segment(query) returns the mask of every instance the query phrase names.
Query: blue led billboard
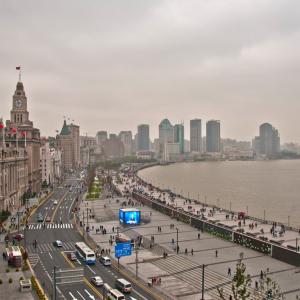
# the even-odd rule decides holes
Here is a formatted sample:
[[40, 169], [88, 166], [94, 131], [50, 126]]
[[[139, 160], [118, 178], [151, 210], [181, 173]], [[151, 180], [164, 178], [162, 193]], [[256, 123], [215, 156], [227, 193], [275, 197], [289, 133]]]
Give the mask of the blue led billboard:
[[139, 210], [126, 208], [127, 209], [120, 209], [119, 212], [119, 218], [120, 224], [129, 225], [139, 225], [140, 223], [141, 218], [141, 214]]

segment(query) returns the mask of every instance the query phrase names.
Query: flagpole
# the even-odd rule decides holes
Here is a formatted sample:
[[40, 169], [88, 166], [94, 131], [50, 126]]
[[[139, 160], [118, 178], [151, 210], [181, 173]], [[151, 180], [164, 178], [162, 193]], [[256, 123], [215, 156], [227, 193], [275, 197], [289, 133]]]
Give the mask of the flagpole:
[[17, 154], [18, 152], [18, 129], [16, 129], [16, 142]]

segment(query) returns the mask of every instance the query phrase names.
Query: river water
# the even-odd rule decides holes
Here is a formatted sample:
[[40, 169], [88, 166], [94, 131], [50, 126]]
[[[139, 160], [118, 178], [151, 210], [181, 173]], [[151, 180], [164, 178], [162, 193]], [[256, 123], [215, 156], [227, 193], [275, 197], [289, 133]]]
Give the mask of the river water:
[[171, 189], [173, 192], [182, 194], [185, 196], [225, 208], [237, 211], [244, 211], [253, 216], [263, 219], [265, 214], [266, 219], [279, 221], [294, 226], [300, 227], [300, 160], [275, 160], [271, 161], [238, 161], [204, 162], [178, 163], [165, 166], [156, 166], [142, 170], [138, 173], [142, 178], [156, 186], [166, 189]]

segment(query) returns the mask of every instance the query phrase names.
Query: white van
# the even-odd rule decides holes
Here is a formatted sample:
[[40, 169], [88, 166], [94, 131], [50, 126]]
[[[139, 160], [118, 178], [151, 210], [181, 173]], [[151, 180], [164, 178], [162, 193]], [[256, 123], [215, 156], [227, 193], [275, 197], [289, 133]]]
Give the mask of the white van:
[[113, 300], [125, 300], [125, 296], [119, 291], [117, 289], [113, 289], [109, 291], [107, 297], [108, 299]]
[[116, 280], [115, 285], [117, 289], [125, 293], [130, 293], [132, 291], [132, 287], [131, 283], [126, 280], [122, 278], [120, 278]]
[[109, 257], [105, 256], [101, 256], [99, 260], [104, 266], [110, 266], [111, 265], [111, 261]]

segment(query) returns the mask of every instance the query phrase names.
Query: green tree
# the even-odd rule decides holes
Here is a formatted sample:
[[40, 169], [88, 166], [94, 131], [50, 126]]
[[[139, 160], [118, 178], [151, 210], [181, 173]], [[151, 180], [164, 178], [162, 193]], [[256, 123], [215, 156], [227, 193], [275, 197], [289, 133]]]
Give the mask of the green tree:
[[[244, 263], [243, 264], [241, 260], [237, 263], [235, 273], [233, 278], [232, 287], [231, 285], [232, 295], [234, 300], [244, 300], [248, 299], [250, 295], [251, 279], [249, 274], [246, 274], [246, 267]], [[226, 300], [229, 298], [225, 297], [224, 292], [222, 288], [218, 288], [218, 291], [221, 299]]]
[[280, 300], [284, 299], [283, 295], [281, 295], [281, 291], [279, 286], [278, 283], [269, 277], [268, 277], [266, 272], [264, 272], [258, 283], [258, 289], [255, 289], [254, 294], [254, 299], [257, 300], [265, 299]]

